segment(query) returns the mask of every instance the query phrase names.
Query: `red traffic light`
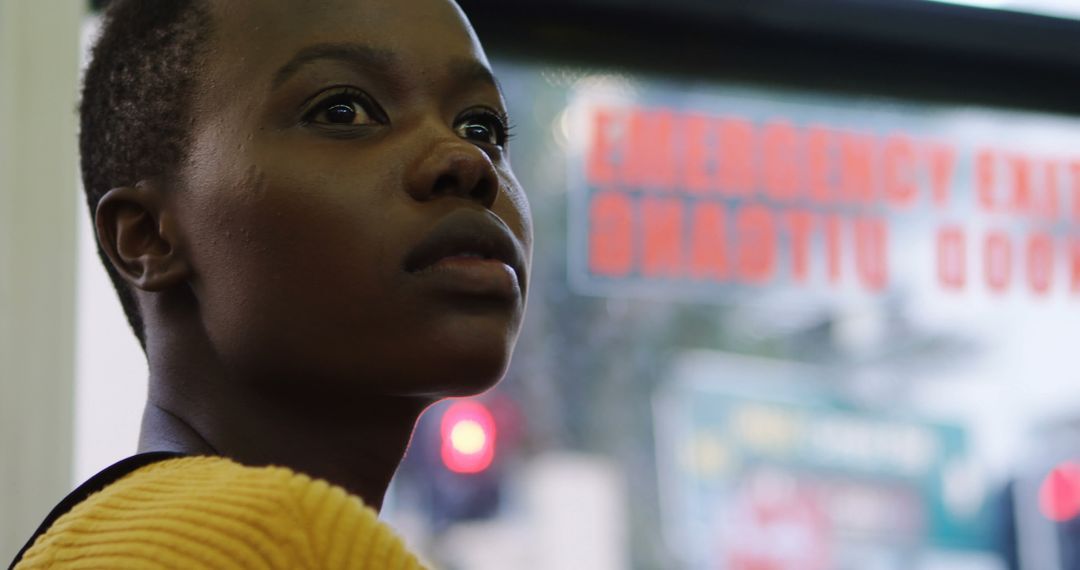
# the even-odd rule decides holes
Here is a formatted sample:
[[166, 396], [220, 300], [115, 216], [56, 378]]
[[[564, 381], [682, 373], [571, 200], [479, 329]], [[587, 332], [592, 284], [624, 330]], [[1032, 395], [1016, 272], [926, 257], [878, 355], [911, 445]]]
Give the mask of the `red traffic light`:
[[496, 426], [492, 414], [483, 404], [469, 400], [461, 400], [453, 403], [443, 414], [441, 422], [441, 454], [444, 464], [450, 471], [466, 474], [478, 473], [489, 467], [493, 460], [496, 440]]
[[1064, 522], [1074, 518], [1080, 514], [1080, 465], [1071, 461], [1066, 461], [1055, 466], [1045, 478], [1040, 486], [1038, 499], [1040, 512], [1047, 518], [1055, 522]]

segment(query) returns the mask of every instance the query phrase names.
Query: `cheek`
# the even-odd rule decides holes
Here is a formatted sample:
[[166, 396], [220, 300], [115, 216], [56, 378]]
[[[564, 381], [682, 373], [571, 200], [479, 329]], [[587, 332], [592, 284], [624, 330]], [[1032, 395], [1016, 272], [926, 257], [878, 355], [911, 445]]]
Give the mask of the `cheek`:
[[531, 260], [533, 237], [533, 231], [531, 207], [523, 189], [511, 171], [507, 170], [501, 174], [504, 191], [494, 209], [496, 214], [506, 222], [525, 247], [527, 256]]
[[374, 189], [378, 182], [355, 177], [342, 180], [313, 172], [269, 170], [259, 172], [253, 169], [232, 188], [219, 189], [203, 209], [198, 238], [192, 251], [200, 281], [199, 296], [206, 325], [216, 345], [232, 354], [293, 352], [313, 358], [320, 349], [318, 339], [339, 338], [344, 334], [356, 334], [355, 321], [379, 316], [370, 314], [380, 306], [364, 300], [383, 298], [394, 290], [394, 244], [399, 240], [383, 215], [392, 205]]

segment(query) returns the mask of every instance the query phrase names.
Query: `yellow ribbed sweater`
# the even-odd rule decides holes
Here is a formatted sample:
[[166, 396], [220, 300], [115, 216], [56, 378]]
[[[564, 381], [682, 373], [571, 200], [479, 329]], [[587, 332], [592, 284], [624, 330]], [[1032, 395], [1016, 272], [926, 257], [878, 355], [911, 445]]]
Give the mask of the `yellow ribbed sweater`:
[[423, 568], [393, 531], [355, 496], [338, 487], [280, 467], [252, 468], [218, 457], [193, 457], [168, 460], [142, 467], [75, 506], [38, 539], [15, 569], [172, 569], [195, 570], [203, 569], [410, 570]]

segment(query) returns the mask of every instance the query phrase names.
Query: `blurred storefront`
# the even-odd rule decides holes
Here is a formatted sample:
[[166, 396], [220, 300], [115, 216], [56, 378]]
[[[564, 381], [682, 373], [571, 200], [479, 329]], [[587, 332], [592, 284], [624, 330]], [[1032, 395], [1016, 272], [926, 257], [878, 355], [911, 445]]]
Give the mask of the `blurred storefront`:
[[[537, 244], [528, 321], [506, 383], [478, 400], [489, 408], [493, 423], [458, 441], [438, 407], [427, 415], [400, 476], [388, 514], [449, 568], [710, 568], [740, 570], [1073, 569], [1069, 524], [1080, 510], [1080, 437], [1067, 437], [1080, 413], [1080, 391], [1072, 361], [1080, 331], [1080, 105], [1079, 25], [1062, 20], [920, 2], [647, 2], [499, 3], [463, 2], [488, 45], [517, 124], [512, 160], [535, 209]], [[452, 455], [456, 444], [474, 452], [490, 444], [493, 460], [475, 473], [457, 472]]]

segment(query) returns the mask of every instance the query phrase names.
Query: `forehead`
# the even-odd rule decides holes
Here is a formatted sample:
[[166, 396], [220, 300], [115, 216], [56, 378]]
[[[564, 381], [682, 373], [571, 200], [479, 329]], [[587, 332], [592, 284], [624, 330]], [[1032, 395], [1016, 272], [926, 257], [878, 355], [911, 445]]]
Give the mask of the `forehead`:
[[214, 27], [210, 65], [221, 65], [234, 75], [266, 74], [309, 45], [355, 43], [393, 54], [402, 64], [419, 71], [424, 68], [438, 68], [442, 62], [472, 60], [487, 65], [486, 57], [466, 17], [452, 0], [213, 0]]

